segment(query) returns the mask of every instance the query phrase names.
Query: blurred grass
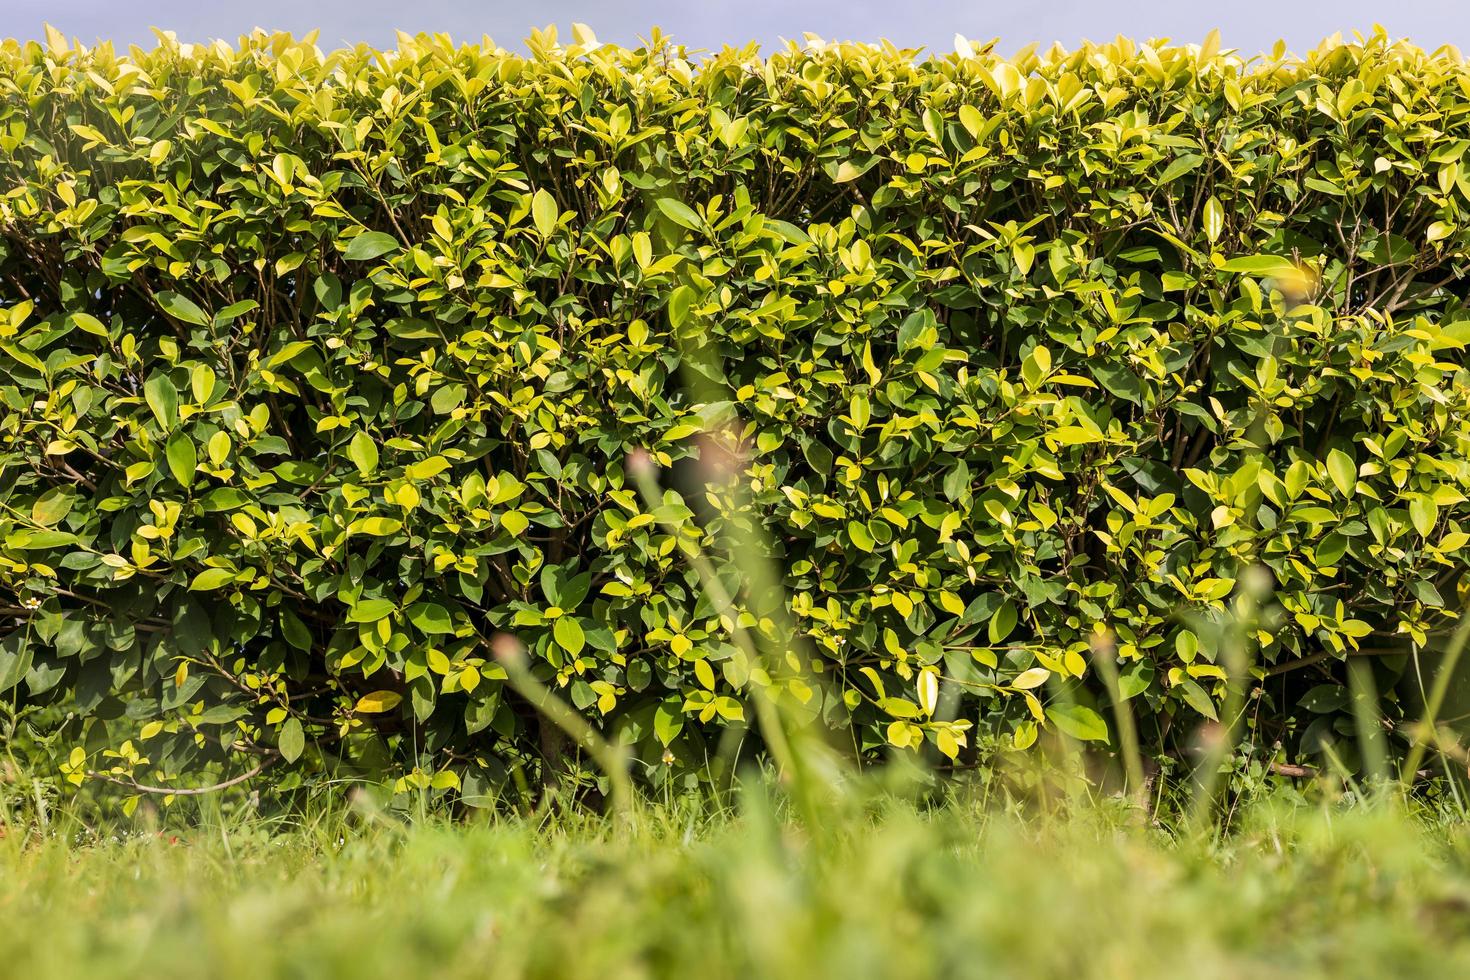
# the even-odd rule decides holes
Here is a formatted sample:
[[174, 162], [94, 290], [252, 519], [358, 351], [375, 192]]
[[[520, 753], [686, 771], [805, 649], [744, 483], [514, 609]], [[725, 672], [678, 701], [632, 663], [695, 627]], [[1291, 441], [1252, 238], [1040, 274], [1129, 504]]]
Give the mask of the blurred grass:
[[957, 803], [927, 811], [891, 796], [837, 803], [815, 829], [776, 815], [760, 794], [745, 794], [739, 816], [714, 817], [678, 807], [639, 810], [623, 825], [587, 817], [404, 825], [373, 814], [326, 814], [299, 824], [207, 820], [178, 842], [150, 834], [83, 844], [57, 836], [38, 841], [13, 832], [0, 846], [0, 974], [18, 977], [745, 977], [989, 976], [994, 977], [1470, 976], [1470, 839], [1461, 823], [1387, 804], [1341, 808], [1280, 796], [1237, 813], [1231, 835], [1183, 838], [1117, 803], [1077, 806], [1051, 816]]

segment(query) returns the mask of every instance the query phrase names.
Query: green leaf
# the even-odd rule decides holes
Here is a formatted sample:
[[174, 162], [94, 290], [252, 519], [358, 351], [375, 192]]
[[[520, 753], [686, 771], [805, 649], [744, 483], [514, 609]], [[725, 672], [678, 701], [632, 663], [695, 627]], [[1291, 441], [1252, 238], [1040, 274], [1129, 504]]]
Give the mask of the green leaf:
[[1169, 183], [1199, 167], [1203, 160], [1203, 156], [1198, 154], [1185, 154], [1174, 159], [1157, 180], [1160, 185]]
[[282, 757], [286, 762], [291, 763], [300, 758], [305, 746], [305, 737], [302, 724], [295, 716], [287, 718], [282, 725], [278, 739], [278, 749]]
[[1290, 515], [1293, 519], [1301, 520], [1313, 524], [1323, 524], [1336, 522], [1340, 516], [1330, 509], [1318, 506], [1305, 506], [1295, 508]]
[[655, 736], [664, 747], [669, 746], [684, 729], [684, 714], [678, 699], [666, 699], [659, 704], [655, 711], [654, 720]]
[[274, 353], [265, 364], [273, 368], [288, 363], [304, 352], [312, 349], [314, 345], [308, 341], [293, 341], [286, 344]]
[[361, 600], [349, 610], [348, 621], [356, 623], [370, 623], [377, 622], [390, 616], [396, 611], [397, 607], [391, 600], [380, 598]]
[[1421, 536], [1427, 537], [1431, 534], [1438, 519], [1439, 507], [1431, 496], [1424, 494], [1416, 494], [1410, 500], [1408, 509], [1411, 521], [1418, 532]]
[[1126, 401], [1136, 404], [1143, 404], [1143, 385], [1141, 380], [1128, 364], [1108, 363], [1103, 360], [1089, 366], [1092, 376], [1111, 394]]
[[375, 440], [364, 431], [360, 430], [352, 436], [348, 446], [348, 456], [361, 475], [369, 476], [376, 470], [379, 460], [379, 453]]
[[403, 524], [400, 520], [378, 516], [373, 516], [354, 521], [349, 526], [349, 531], [353, 533], [360, 533], [373, 536], [384, 537], [396, 534], [403, 529]]
[[850, 521], [847, 526], [848, 535], [854, 546], [865, 552], [872, 552], [876, 546], [876, 542], [866, 526], [860, 521]]
[[1313, 687], [1300, 699], [1300, 706], [1314, 713], [1329, 713], [1341, 710], [1347, 706], [1349, 699], [1348, 689], [1340, 684], [1321, 684]]
[[359, 234], [351, 240], [344, 252], [344, 258], [350, 261], [367, 261], [398, 250], [401, 244], [393, 236], [383, 232], [370, 231]]
[[213, 370], [208, 365], [198, 364], [190, 371], [190, 390], [196, 402], [202, 405], [208, 403], [215, 389], [216, 377]]
[[877, 158], [872, 158], [865, 164], [860, 166], [849, 160], [843, 160], [834, 170], [830, 170], [834, 183], [841, 184], [848, 183], [859, 178], [876, 164]]
[[407, 613], [409, 621], [426, 634], [453, 634], [455, 630], [451, 616], [444, 607], [435, 603], [421, 602], [409, 607]]
[[575, 564], [569, 563], [561, 565], [547, 565], [543, 567], [540, 577], [540, 582], [543, 592], [550, 603], [568, 612], [576, 608], [590, 591], [591, 577], [590, 573], [575, 574]]
[[932, 716], [938, 705], [939, 689], [939, 674], [932, 670], [924, 670], [919, 673], [916, 680], [916, 692], [918, 701], [924, 716]]
[[703, 223], [698, 214], [686, 204], [674, 198], [659, 198], [656, 203], [662, 213], [677, 224], [692, 231], [698, 231], [702, 229]]
[[5, 547], [21, 550], [45, 550], [75, 543], [77, 539], [75, 534], [58, 531], [39, 531], [23, 530], [11, 534], [4, 540]]
[[1132, 665], [1121, 673], [1119, 680], [1119, 692], [1123, 700], [1129, 700], [1148, 690], [1155, 675], [1155, 668], [1147, 662], [1140, 662]]
[[463, 385], [446, 385], [437, 389], [431, 397], [430, 405], [433, 412], [440, 415], [449, 414], [463, 403], [466, 390]]
[[561, 617], [554, 622], [553, 629], [553, 635], [558, 645], [574, 657], [580, 654], [585, 645], [585, 634], [580, 624], [573, 617]]
[[323, 466], [317, 463], [300, 460], [289, 460], [278, 465], [275, 469], [276, 474], [288, 482], [304, 486], [314, 484], [320, 479], [324, 471]]
[[952, 466], [945, 475], [941, 483], [941, 488], [945, 496], [949, 501], [958, 503], [965, 499], [971, 492], [971, 473], [967, 464], [962, 458]]
[[196, 575], [189, 587], [189, 591], [209, 591], [217, 589], [234, 580], [237, 574], [234, 570], [222, 568], [208, 568]]
[[966, 104], [961, 106], [958, 111], [958, 117], [961, 124], [972, 138], [977, 138], [983, 129], [985, 121], [985, 117], [975, 106]]
[[1331, 480], [1341, 494], [1345, 497], [1350, 497], [1356, 485], [1357, 475], [1357, 469], [1356, 465], [1350, 456], [1338, 449], [1332, 449], [1328, 455], [1326, 463]]
[[1027, 388], [1035, 390], [1049, 376], [1052, 366], [1052, 360], [1050, 352], [1046, 346], [1037, 344], [1022, 363], [1022, 378]]
[[314, 646], [313, 637], [309, 629], [301, 619], [288, 609], [283, 609], [280, 623], [283, 637], [295, 649], [307, 652], [311, 651]]
[[1010, 635], [1018, 621], [1018, 611], [1016, 605], [1011, 600], [1007, 599], [996, 609], [988, 624], [988, 635], [991, 644], [998, 644]]
[[110, 337], [107, 327], [96, 317], [84, 312], [76, 312], [71, 314], [72, 321], [82, 330], [87, 333], [104, 338]]
[[165, 291], [157, 294], [157, 300], [161, 308], [172, 317], [189, 324], [201, 326], [207, 326], [210, 321], [208, 315], [190, 299], [174, 292]]
[[[481, 700], [471, 698], [466, 705], [463, 715], [467, 734], [474, 735], [490, 726], [494, 719], [499, 705], [499, 697], [492, 697]], [[481, 691], [486, 690], [482, 686]]]
[[1261, 277], [1296, 275], [1296, 266], [1289, 258], [1268, 255], [1238, 256], [1225, 261], [1220, 268], [1222, 272], [1247, 274]]
[[167, 375], [159, 373], [153, 375], [145, 382], [144, 389], [145, 400], [162, 428], [166, 431], [171, 430], [178, 420], [178, 390]]
[[166, 447], [166, 455], [169, 468], [174, 478], [181, 486], [188, 488], [192, 486], [197, 466], [197, 454], [195, 444], [183, 430], [178, 430], [169, 440]]
[[1212, 243], [1218, 241], [1224, 226], [1224, 210], [1218, 199], [1213, 195], [1207, 199], [1203, 208], [1203, 227], [1207, 240]]
[[41, 496], [31, 505], [31, 519], [38, 524], [45, 526], [56, 525], [70, 513], [76, 499], [66, 488], [53, 487]]
[[0, 694], [4, 694], [21, 683], [31, 669], [34, 661], [34, 647], [25, 631], [15, 630], [0, 640]]
[[1191, 679], [1184, 679], [1178, 687], [1185, 701], [1198, 712], [1202, 715], [1215, 721], [1219, 721], [1217, 712], [1213, 702], [1209, 696], [1197, 682]]
[[1079, 704], [1060, 704], [1047, 707], [1045, 713], [1048, 719], [1063, 733], [1077, 740], [1109, 742], [1108, 728], [1104, 720], [1092, 709]]
[[1062, 446], [1083, 445], [1106, 441], [1103, 434], [1082, 426], [1063, 426], [1046, 433], [1047, 438]]
[[243, 506], [249, 502], [249, 498], [236, 488], [230, 487], [219, 487], [200, 496], [196, 501], [203, 512], [208, 513], [228, 512]]
[[674, 289], [670, 296], [668, 306], [668, 315], [671, 326], [678, 328], [686, 321], [695, 296], [694, 290], [687, 285], [680, 285]]
[[405, 467], [405, 476], [410, 480], [417, 482], [426, 481], [450, 468], [450, 464], [443, 456], [435, 455]]
[[577, 608], [582, 602], [590, 590], [592, 576], [589, 572], [569, 577], [560, 585], [559, 595], [556, 600], [557, 605], [569, 612]]
[[718, 714], [722, 719], [729, 721], [743, 721], [745, 717], [743, 705], [732, 697], [726, 696], [719, 696], [715, 703]]
[[1011, 686], [1021, 690], [1030, 690], [1038, 687], [1046, 683], [1051, 673], [1046, 667], [1032, 667], [1022, 672], [1012, 681]]
[[533, 221], [538, 232], [543, 239], [549, 238], [555, 230], [560, 214], [560, 210], [554, 198], [543, 188], [536, 191], [532, 199], [532, 211]]

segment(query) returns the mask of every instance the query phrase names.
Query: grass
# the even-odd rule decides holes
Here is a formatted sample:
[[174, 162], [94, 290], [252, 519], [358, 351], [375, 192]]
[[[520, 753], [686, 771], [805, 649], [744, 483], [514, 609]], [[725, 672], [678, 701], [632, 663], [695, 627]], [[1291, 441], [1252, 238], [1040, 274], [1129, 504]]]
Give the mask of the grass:
[[712, 818], [693, 808], [640, 809], [623, 825], [582, 817], [403, 823], [359, 810], [295, 823], [211, 818], [180, 840], [146, 834], [85, 844], [62, 836], [0, 841], [0, 973], [29, 977], [300, 977], [437, 976], [630, 977], [1103, 976], [1107, 977], [1470, 976], [1470, 837], [1459, 823], [1392, 805], [1328, 806], [1281, 794], [1241, 811], [1229, 836], [1182, 837], [1113, 802], [1072, 806], [1053, 814], [959, 803], [925, 810], [892, 794], [832, 805], [815, 828], [776, 816], [761, 794], [747, 795], [738, 815]]

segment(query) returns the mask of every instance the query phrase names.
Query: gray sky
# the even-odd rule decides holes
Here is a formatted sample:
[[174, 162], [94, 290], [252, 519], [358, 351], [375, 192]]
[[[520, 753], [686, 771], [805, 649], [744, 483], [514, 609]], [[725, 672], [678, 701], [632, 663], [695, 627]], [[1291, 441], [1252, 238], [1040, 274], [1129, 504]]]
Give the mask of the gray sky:
[[603, 41], [630, 43], [655, 23], [691, 47], [706, 48], [755, 39], [766, 45], [810, 31], [830, 39], [890, 40], [902, 45], [925, 45], [949, 52], [956, 31], [976, 40], [1000, 36], [1005, 52], [1032, 41], [1074, 43], [1081, 39], [1106, 40], [1120, 33], [1137, 38], [1168, 36], [1178, 41], [1198, 41], [1213, 27], [1221, 28], [1223, 45], [1254, 53], [1283, 37], [1294, 50], [1301, 50], [1337, 31], [1368, 30], [1375, 21], [1429, 49], [1448, 42], [1470, 52], [1470, 0], [1123, 0], [711, 0], [347, 0], [0, 0], [0, 36], [38, 38], [44, 21], [87, 43], [102, 37], [123, 44], [151, 44], [150, 25], [171, 29], [186, 41], [232, 39], [256, 26], [300, 32], [320, 27], [323, 47], [358, 41], [391, 45], [394, 30], [448, 32], [459, 40], [475, 40], [487, 33], [504, 47], [518, 47], [531, 28], [556, 23], [567, 38], [572, 21], [587, 22]]

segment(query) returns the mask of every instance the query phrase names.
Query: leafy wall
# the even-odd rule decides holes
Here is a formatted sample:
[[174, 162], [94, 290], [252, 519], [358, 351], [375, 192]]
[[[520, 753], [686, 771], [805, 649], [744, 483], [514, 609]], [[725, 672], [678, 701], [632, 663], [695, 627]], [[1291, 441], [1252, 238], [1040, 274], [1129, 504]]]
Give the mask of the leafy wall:
[[[1470, 74], [1457, 52], [1426, 53], [1382, 36], [1249, 61], [1216, 48], [1119, 43], [1005, 59], [977, 46], [941, 58], [853, 44], [694, 56], [659, 36], [639, 51], [598, 44], [582, 31], [570, 46], [538, 34], [528, 56], [425, 37], [330, 53], [283, 35], [130, 52], [8, 42], [0, 50], [0, 696], [55, 723], [67, 772], [165, 788], [270, 765], [287, 788], [330, 772], [406, 775], [404, 786], [512, 788], [560, 746], [490, 652], [498, 632], [526, 644], [534, 673], [606, 734], [632, 743], [650, 780], [705, 778], [724, 731], [747, 725], [754, 694], [819, 722], [864, 759], [906, 747], [965, 762], [1025, 749], [1047, 730], [1110, 746], [1109, 676], [1159, 755], [1221, 708], [1233, 643], [1250, 656], [1250, 721], [1262, 752], [1293, 756], [1349, 735], [1343, 661], [1352, 654], [1406, 651], [1454, 618], [1469, 537], [1465, 280]], [[763, 552], [781, 570], [783, 589], [750, 589], [739, 560]], [[1250, 568], [1263, 569], [1261, 614], [1234, 616]], [[1375, 657], [1391, 720], [1393, 659]], [[630, 459], [661, 485], [641, 493]], [[698, 555], [723, 585], [700, 581]]]

